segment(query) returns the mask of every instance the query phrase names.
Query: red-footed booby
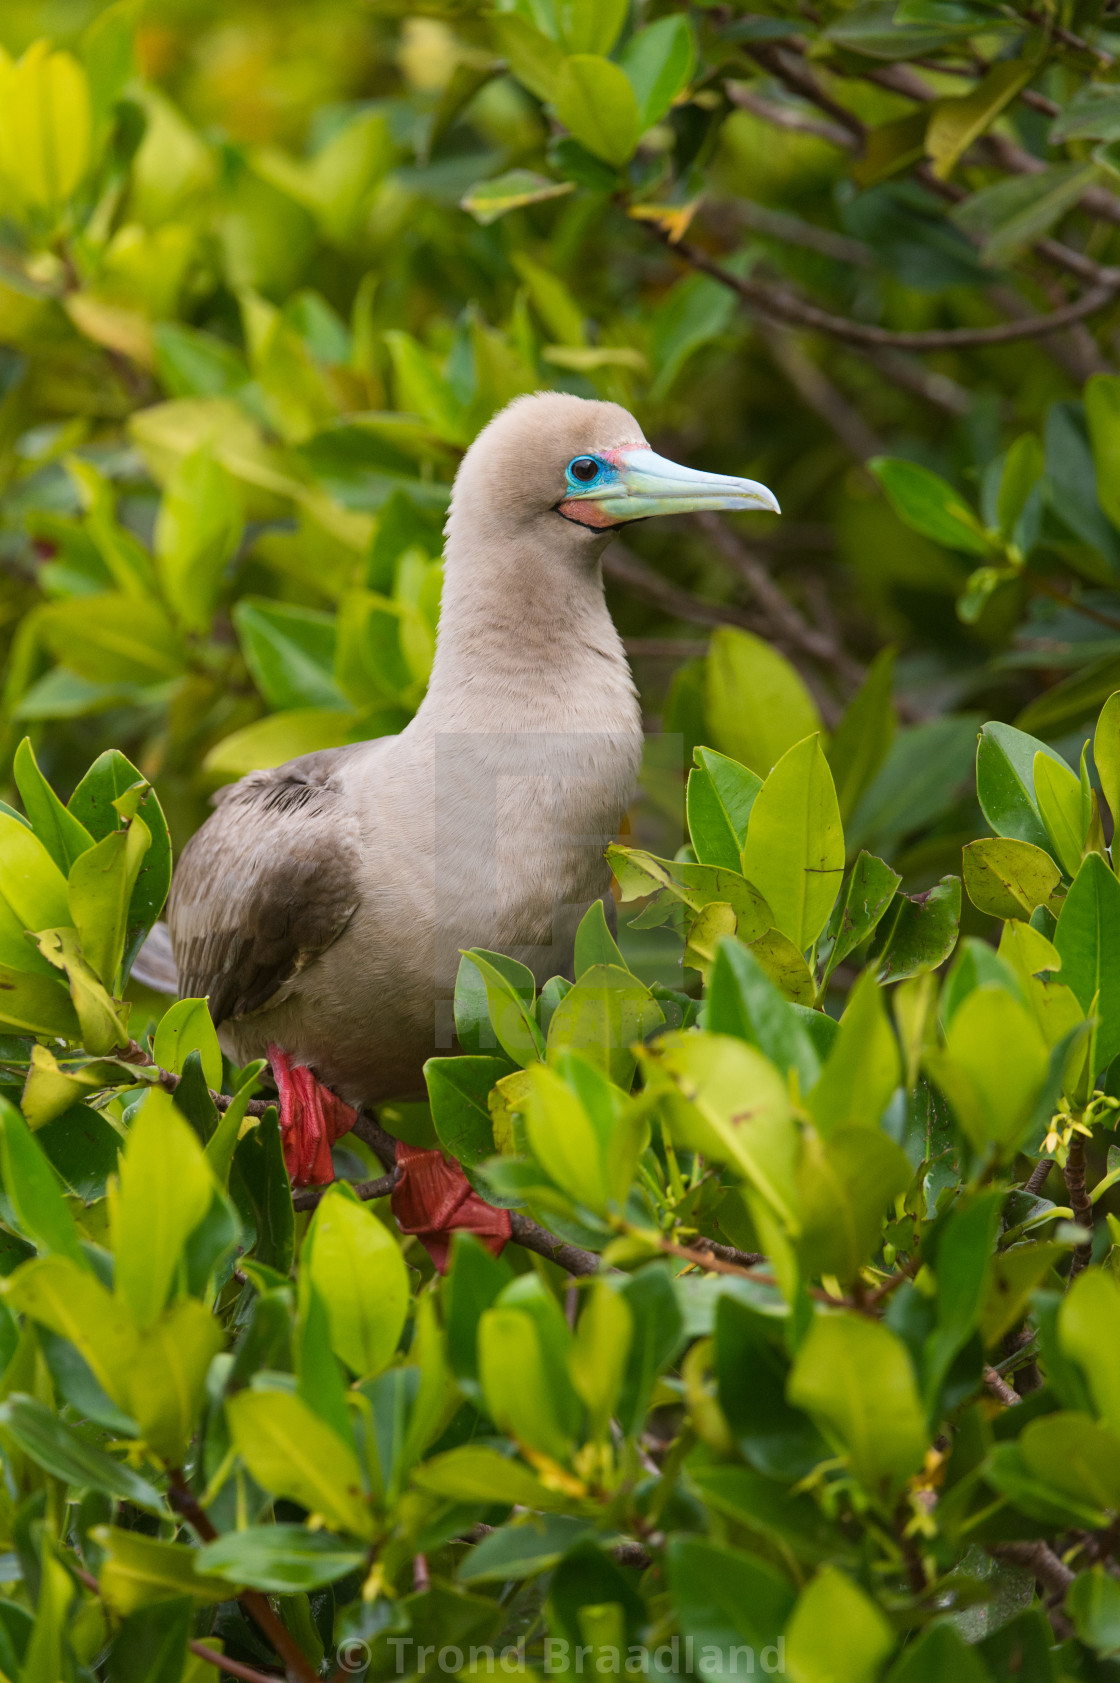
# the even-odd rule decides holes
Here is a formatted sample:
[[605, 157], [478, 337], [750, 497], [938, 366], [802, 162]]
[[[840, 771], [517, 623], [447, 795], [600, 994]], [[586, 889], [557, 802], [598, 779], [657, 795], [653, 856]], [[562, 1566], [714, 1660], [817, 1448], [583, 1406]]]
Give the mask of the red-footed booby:
[[[183, 995], [207, 998], [224, 1050], [238, 1063], [267, 1055], [277, 1078], [285, 1159], [295, 1185], [331, 1180], [330, 1144], [355, 1123], [356, 1108], [423, 1090], [423, 1065], [432, 1054], [454, 1050], [450, 1000], [460, 949], [474, 946], [514, 955], [543, 980], [570, 970], [575, 925], [597, 897], [611, 909], [605, 853], [632, 798], [643, 739], [638, 702], [623, 648], [604, 602], [600, 557], [615, 527], [664, 512], [778, 508], [772, 493], [756, 482], [681, 467], [653, 453], [633, 416], [614, 404], [545, 392], [515, 400], [486, 426], [466, 453], [455, 481], [446, 531], [444, 593], [430, 688], [414, 719], [396, 736], [308, 754], [220, 791], [213, 814], [184, 849], [175, 873], [167, 920]], [[468, 1225], [497, 1251], [509, 1233], [508, 1213], [490, 1209], [439, 1153], [401, 1148], [394, 1212], [444, 1262], [449, 1229]]]

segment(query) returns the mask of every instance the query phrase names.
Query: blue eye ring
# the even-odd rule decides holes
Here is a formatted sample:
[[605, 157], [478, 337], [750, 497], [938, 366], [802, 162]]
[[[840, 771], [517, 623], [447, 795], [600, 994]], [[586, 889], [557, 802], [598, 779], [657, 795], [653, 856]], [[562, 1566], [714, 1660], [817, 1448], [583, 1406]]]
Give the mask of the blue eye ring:
[[567, 466], [566, 475], [569, 483], [575, 487], [586, 488], [593, 484], [604, 472], [604, 464], [596, 458], [586, 454], [575, 457]]

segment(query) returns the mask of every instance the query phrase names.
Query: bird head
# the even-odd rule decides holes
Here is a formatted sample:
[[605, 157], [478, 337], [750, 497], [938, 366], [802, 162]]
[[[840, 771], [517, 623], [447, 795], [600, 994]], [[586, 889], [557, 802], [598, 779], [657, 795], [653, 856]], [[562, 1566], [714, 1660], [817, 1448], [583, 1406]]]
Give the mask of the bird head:
[[547, 392], [518, 398], [497, 415], [477, 437], [463, 461], [456, 481], [449, 532], [467, 510], [476, 533], [485, 528], [505, 536], [530, 533], [586, 548], [589, 540], [606, 538], [614, 528], [656, 515], [705, 510], [781, 510], [771, 490], [754, 480], [700, 471], [671, 462], [650, 448], [636, 420], [620, 405]]

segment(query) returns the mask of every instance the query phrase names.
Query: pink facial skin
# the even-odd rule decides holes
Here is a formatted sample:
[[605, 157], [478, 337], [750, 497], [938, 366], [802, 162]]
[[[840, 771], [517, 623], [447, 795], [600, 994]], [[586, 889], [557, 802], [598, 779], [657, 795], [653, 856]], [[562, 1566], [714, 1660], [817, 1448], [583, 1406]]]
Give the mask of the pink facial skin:
[[[591, 528], [605, 529], [623, 522], [613, 518], [594, 500], [574, 497], [557, 504], [558, 511], [568, 519]], [[625, 472], [624, 455], [633, 449], [649, 449], [643, 440], [626, 441], [615, 448], [596, 451], [595, 455], [612, 464], [620, 474]]]

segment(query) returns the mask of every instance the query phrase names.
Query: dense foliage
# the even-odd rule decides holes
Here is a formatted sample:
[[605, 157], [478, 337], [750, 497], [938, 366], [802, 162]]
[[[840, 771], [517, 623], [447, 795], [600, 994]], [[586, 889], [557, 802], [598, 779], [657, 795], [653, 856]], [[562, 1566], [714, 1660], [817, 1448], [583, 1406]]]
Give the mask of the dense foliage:
[[[6, 640], [0, 827], [0, 1674], [17, 1683], [196, 1683], [216, 1675], [600, 1674], [787, 1675], [801, 1683], [1041, 1682], [1115, 1677], [1120, 1649], [1120, 1309], [1113, 1188], [1120, 1177], [1120, 892], [1110, 848], [1120, 792], [1120, 376], [1114, 370], [1120, 39], [1106, 5], [914, 0], [769, 8], [578, 0], [351, 6], [8, 0], [0, 26], [0, 632]], [[337, 1149], [338, 1184], [292, 1197], [261, 1069], [224, 1063], [203, 1001], [157, 1008], [127, 975], [214, 786], [303, 751], [401, 729], [425, 692], [439, 608], [441, 519], [460, 452], [497, 407], [542, 385], [618, 399], [666, 454], [772, 484], [785, 515], [643, 525], [607, 554], [608, 589], [641, 683], [651, 742], [630, 835], [610, 854], [623, 906], [617, 945], [598, 911], [581, 926], [574, 978], [543, 987], [500, 953], [464, 957], [455, 1004], [461, 1055], [429, 1066], [429, 1103], [383, 1110], [390, 1133], [444, 1149], [520, 1223], [501, 1261], [460, 1235], [444, 1280], [389, 1215], [376, 1125]]]

